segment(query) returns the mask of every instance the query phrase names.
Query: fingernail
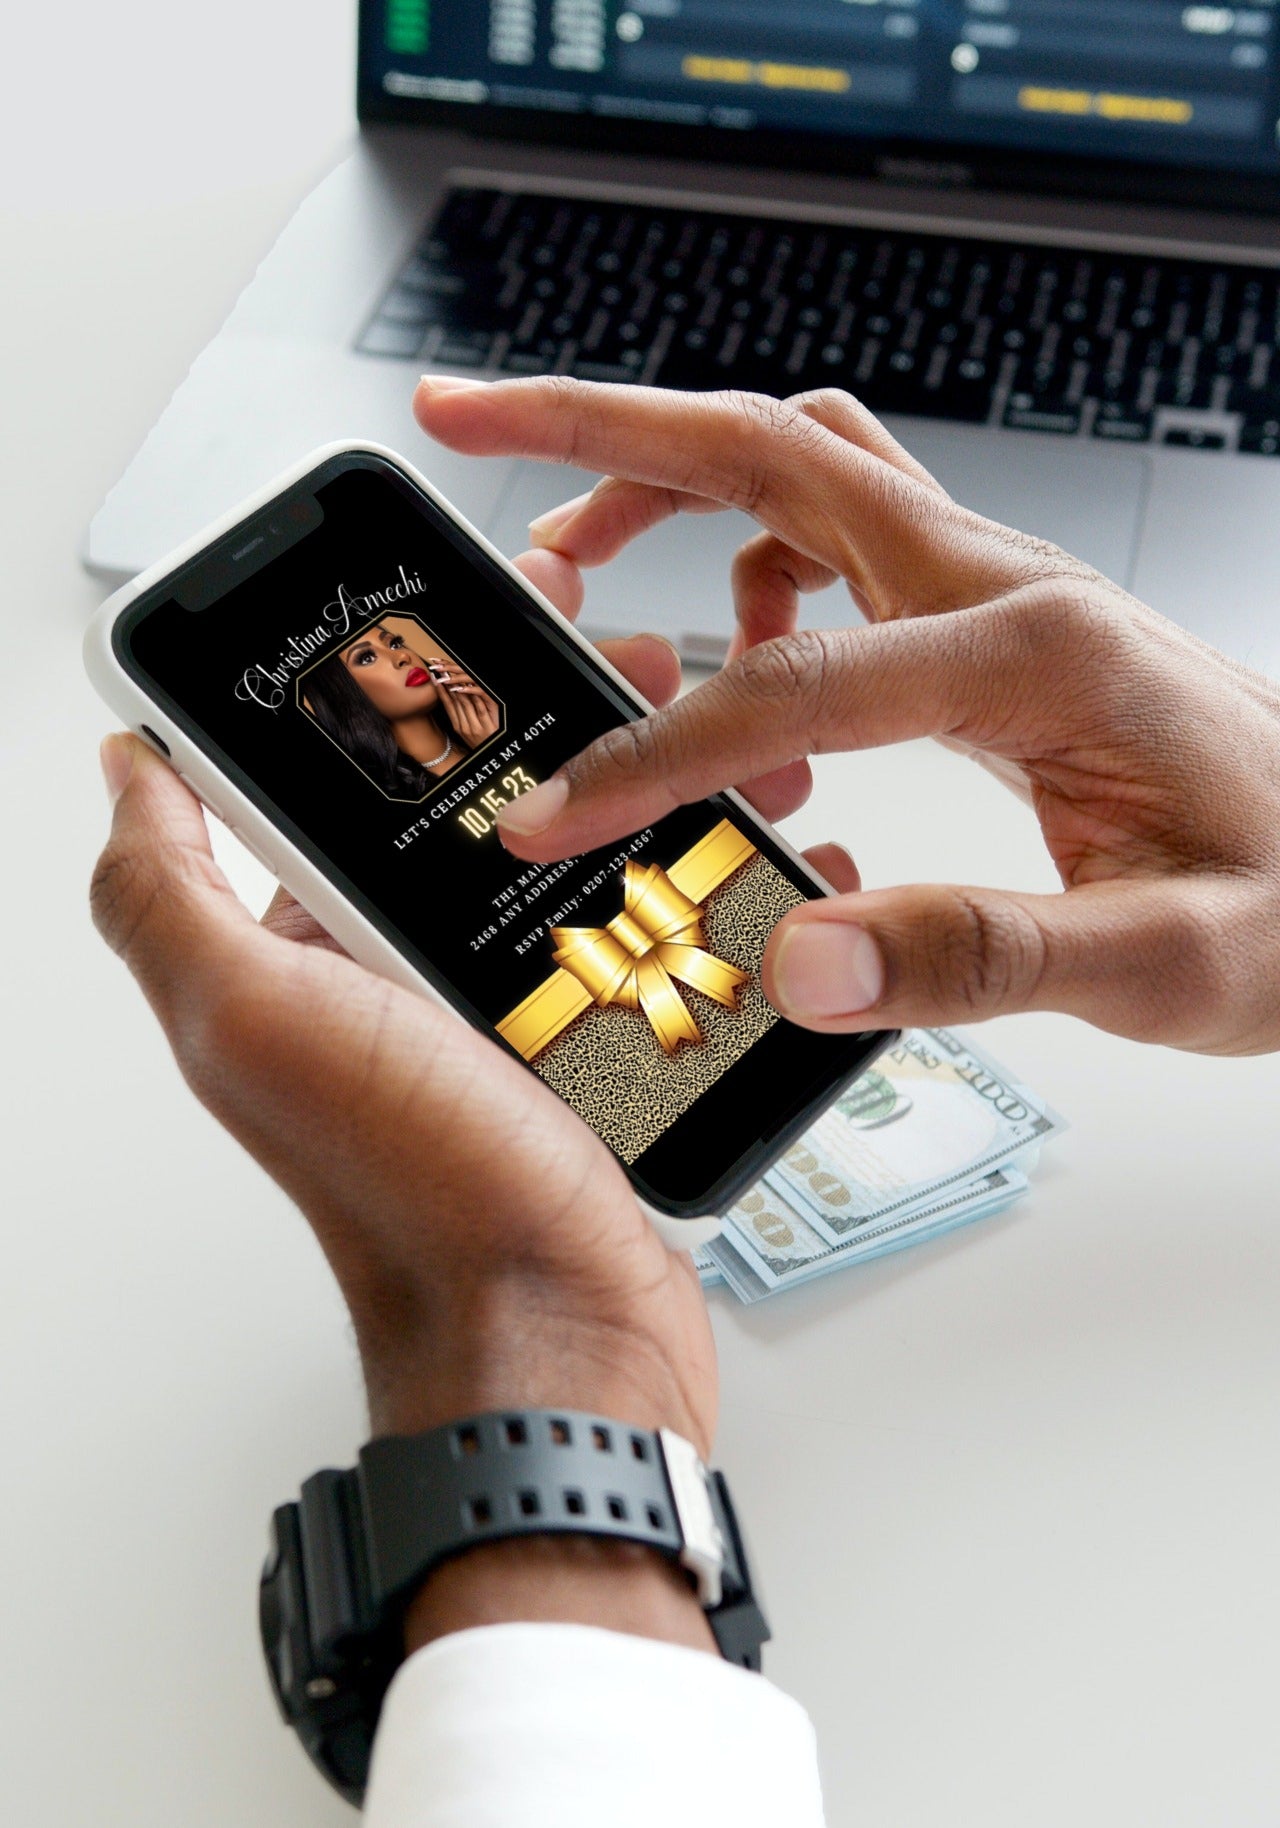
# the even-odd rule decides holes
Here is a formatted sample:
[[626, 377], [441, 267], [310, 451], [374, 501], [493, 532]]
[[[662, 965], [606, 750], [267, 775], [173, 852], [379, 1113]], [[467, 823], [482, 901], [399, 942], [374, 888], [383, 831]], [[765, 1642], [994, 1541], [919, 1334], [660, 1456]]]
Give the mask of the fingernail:
[[133, 766], [135, 749], [132, 741], [120, 732], [108, 734], [100, 746], [100, 763], [107, 789], [109, 803], [114, 807], [128, 780]]
[[775, 1001], [784, 1013], [802, 1018], [828, 1018], [863, 1013], [881, 1000], [885, 977], [883, 959], [873, 937], [861, 928], [837, 922], [812, 920], [786, 929], [774, 963], [773, 982]]
[[499, 825], [502, 830], [521, 836], [533, 836], [545, 830], [562, 812], [569, 796], [569, 782], [563, 775], [556, 775], [532, 791], [522, 795], [502, 808], [499, 814]]
[[555, 535], [585, 507], [592, 498], [594, 491], [587, 491], [578, 497], [551, 510], [529, 523], [529, 535], [535, 545], [550, 545]]
[[480, 389], [490, 385], [485, 380], [462, 376], [421, 375], [418, 386], [434, 393], [456, 392]]

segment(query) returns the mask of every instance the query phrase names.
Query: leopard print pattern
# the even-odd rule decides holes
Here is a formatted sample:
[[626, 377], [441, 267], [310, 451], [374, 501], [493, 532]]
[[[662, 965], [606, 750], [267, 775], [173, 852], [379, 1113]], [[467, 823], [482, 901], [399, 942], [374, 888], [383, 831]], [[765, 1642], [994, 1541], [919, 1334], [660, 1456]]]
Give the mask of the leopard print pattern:
[[619, 1007], [591, 1008], [573, 1022], [533, 1063], [535, 1070], [594, 1129], [625, 1163], [631, 1164], [779, 1019], [759, 988], [759, 968], [769, 936], [782, 916], [806, 899], [764, 858], [757, 855], [715, 892], [706, 906], [703, 923], [709, 951], [751, 973], [750, 981], [739, 989], [737, 1011], [728, 1011], [685, 985], [678, 986], [702, 1033], [702, 1044], [683, 1043], [674, 1057], [666, 1055], [642, 1012]]

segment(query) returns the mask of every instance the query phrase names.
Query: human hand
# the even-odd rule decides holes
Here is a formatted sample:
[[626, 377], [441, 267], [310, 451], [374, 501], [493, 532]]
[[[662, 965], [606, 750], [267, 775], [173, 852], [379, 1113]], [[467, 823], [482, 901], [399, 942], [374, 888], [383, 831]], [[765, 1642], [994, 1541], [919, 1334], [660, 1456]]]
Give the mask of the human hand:
[[[716, 1362], [704, 1302], [688, 1255], [668, 1252], [648, 1225], [617, 1162], [572, 1111], [523, 1066], [434, 1004], [356, 966], [290, 898], [280, 894], [260, 926], [240, 903], [215, 865], [201, 808], [174, 773], [135, 738], [115, 735], [104, 746], [104, 767], [115, 804], [111, 836], [94, 875], [91, 903], [98, 928], [138, 978], [196, 1095], [287, 1192], [311, 1222], [351, 1310], [375, 1433], [421, 1431], [466, 1414], [509, 1406], [576, 1407], [645, 1427], [669, 1426], [709, 1454], [716, 1413]], [[434, 1576], [416, 1614], [414, 1642], [484, 1617], [583, 1617], [711, 1647], [709, 1632], [687, 1584], [649, 1552], [535, 1543], [478, 1552]], [[609, 645], [610, 658], [655, 702], [677, 689], [679, 662], [664, 642], [643, 638]], [[573, 568], [550, 555], [532, 555], [525, 570], [569, 610], [581, 595]]]
[[440, 702], [454, 731], [472, 750], [496, 734], [500, 720], [497, 704], [492, 697], [467, 674], [457, 667], [447, 667], [437, 661]]
[[[957, 505], [853, 398], [830, 391], [781, 402], [738, 394], [684, 396], [559, 379], [419, 388], [414, 411], [426, 431], [455, 450], [565, 461], [609, 476], [593, 493], [534, 523], [534, 540], [581, 568], [602, 563], [668, 515], [742, 507], [765, 529], [740, 551], [732, 574], [739, 629], [725, 671], [678, 703], [608, 734], [501, 816], [503, 840], [521, 857], [550, 861], [607, 842], [737, 781], [773, 819], [793, 811], [809, 790], [808, 756], [931, 735], [977, 756], [1029, 799], [1066, 891], [1054, 896], [945, 885], [859, 891], [813, 903], [782, 921], [765, 958], [765, 988], [783, 1014], [823, 1032], [947, 1023], [1030, 1009], [1064, 1010], [1118, 1033], [1212, 1053], [1250, 1053], [1280, 1046], [1280, 687], [1215, 653], [1058, 548], [991, 523]], [[797, 597], [843, 578], [872, 627], [796, 633]]]

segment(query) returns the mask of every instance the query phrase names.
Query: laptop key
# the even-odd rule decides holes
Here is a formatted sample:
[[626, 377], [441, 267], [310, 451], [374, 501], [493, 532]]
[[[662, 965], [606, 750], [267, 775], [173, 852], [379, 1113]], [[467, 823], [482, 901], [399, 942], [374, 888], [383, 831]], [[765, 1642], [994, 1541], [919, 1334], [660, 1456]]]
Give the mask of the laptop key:
[[593, 382], [621, 384], [635, 382], [636, 376], [634, 368], [580, 359], [572, 364], [569, 371], [576, 378]]
[[1075, 435], [1080, 431], [1082, 420], [1082, 408], [1063, 399], [1042, 398], [1036, 399], [1016, 394], [1009, 400], [1002, 422], [1006, 428], [1064, 435]]
[[435, 301], [427, 294], [401, 286], [393, 289], [383, 301], [379, 309], [379, 321], [386, 323], [415, 324], [425, 328], [428, 323], [437, 321], [433, 311]]
[[1239, 435], [1239, 448], [1242, 453], [1272, 456], [1280, 455], [1280, 418], [1244, 424]]
[[551, 372], [555, 361], [533, 352], [510, 349], [502, 358], [500, 366], [503, 371], [514, 376], [537, 376]]
[[1193, 449], [1212, 450], [1221, 450], [1226, 448], [1227, 440], [1224, 433], [1207, 430], [1195, 427], [1174, 427], [1165, 432], [1163, 442], [1167, 446]]
[[417, 355], [423, 344], [425, 331], [422, 325], [381, 320], [369, 325], [357, 346], [363, 353], [385, 357], [411, 358]]
[[1093, 435], [1098, 438], [1127, 443], [1149, 442], [1153, 432], [1153, 414], [1138, 413], [1113, 402], [1104, 402], [1099, 408], [1093, 427]]
[[1213, 376], [1188, 375], [1183, 369], [1163, 376], [1156, 392], [1156, 404], [1191, 410], [1207, 410], [1213, 405]]
[[432, 359], [449, 366], [470, 367], [484, 367], [488, 365], [493, 351], [494, 337], [486, 333], [461, 334], [448, 332], [434, 350]]

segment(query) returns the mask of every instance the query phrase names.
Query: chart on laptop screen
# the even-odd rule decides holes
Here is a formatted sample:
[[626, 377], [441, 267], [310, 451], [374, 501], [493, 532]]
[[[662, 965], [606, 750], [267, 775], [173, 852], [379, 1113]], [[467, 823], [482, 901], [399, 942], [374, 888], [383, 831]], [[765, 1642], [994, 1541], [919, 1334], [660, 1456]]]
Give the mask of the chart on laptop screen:
[[425, 0], [384, 0], [376, 77], [387, 96], [661, 122], [729, 131], [783, 130], [1065, 151], [1259, 172], [1280, 171], [1280, 74], [1278, 0], [1231, 6], [1164, 0], [786, 0]]

